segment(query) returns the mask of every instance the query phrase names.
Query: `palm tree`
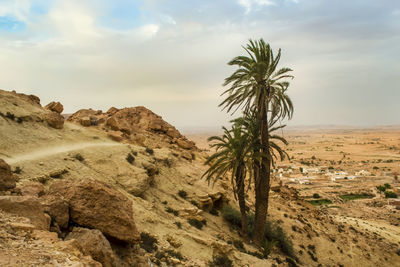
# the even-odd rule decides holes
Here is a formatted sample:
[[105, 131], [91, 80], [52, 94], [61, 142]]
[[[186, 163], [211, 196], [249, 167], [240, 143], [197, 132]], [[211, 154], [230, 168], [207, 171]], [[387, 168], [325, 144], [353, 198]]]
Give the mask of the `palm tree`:
[[241, 214], [242, 235], [247, 236], [248, 227], [246, 214], [245, 193], [245, 181], [247, 173], [251, 170], [250, 158], [249, 158], [251, 146], [248, 146], [246, 133], [244, 132], [243, 127], [234, 124], [231, 130], [227, 130], [224, 126], [223, 129], [224, 131], [222, 137], [218, 136], [213, 136], [208, 139], [209, 142], [213, 142], [210, 147], [215, 148], [216, 152], [207, 159], [205, 164], [210, 164], [209, 168], [203, 175], [210, 184], [212, 180], [214, 184], [217, 179], [225, 176], [229, 171], [231, 174], [231, 182], [235, 198], [237, 198], [239, 202], [239, 206]]
[[255, 160], [255, 167], [257, 175], [254, 176], [255, 182], [256, 199], [255, 210], [255, 228], [254, 241], [260, 245], [263, 239], [265, 230], [270, 184], [270, 173], [273, 160], [270, 153], [269, 125], [269, 121], [280, 120], [287, 118], [290, 119], [293, 113], [293, 105], [289, 97], [286, 93], [289, 83], [286, 79], [294, 77], [288, 73], [293, 70], [288, 68], [276, 69], [281, 56], [281, 50], [279, 49], [278, 53], [275, 57], [271, 48], [262, 38], [258, 41], [252, 41], [244, 48], [249, 56], [239, 56], [230, 61], [228, 64], [238, 66], [238, 68], [232, 75], [225, 79], [224, 86], [231, 85], [222, 95], [228, 95], [220, 105], [229, 112], [234, 112], [240, 108], [243, 108], [245, 114], [249, 114], [253, 111], [260, 125], [258, 133], [259, 138], [258, 140], [259, 144], [253, 145], [262, 157]]

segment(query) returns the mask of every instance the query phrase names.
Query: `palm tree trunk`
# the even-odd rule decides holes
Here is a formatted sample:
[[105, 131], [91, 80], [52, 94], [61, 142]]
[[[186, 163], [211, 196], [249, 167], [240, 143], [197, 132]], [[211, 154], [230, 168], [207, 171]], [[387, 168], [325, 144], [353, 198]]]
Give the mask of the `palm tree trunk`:
[[242, 229], [241, 229], [243, 237], [247, 237], [248, 233], [248, 227], [246, 211], [245, 194], [244, 171], [243, 166], [240, 166], [237, 175], [236, 180], [237, 178], [238, 194], [239, 207], [240, 209], [241, 215]]
[[[255, 190], [256, 194], [255, 213], [255, 222], [254, 233], [253, 237], [254, 241], [257, 245], [262, 245], [264, 238], [266, 224], [266, 220], [268, 209], [268, 203], [270, 184], [270, 167], [271, 163], [268, 158], [264, 158], [260, 165], [258, 179], [257, 184]], [[265, 155], [269, 155], [269, 146], [268, 119], [267, 115], [268, 107], [268, 101], [266, 104], [266, 97], [261, 97], [258, 111], [261, 123], [260, 132], [261, 130], [261, 152]]]

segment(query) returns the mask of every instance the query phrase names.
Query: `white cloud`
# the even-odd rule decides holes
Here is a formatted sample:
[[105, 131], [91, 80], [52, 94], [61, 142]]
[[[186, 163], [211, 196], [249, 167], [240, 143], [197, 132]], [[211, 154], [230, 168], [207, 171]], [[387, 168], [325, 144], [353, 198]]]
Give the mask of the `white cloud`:
[[1, 1], [0, 2], [0, 16], [10, 16], [14, 17], [19, 20], [22, 21], [26, 22], [27, 21], [30, 8], [30, 0], [3, 0]]
[[275, 5], [275, 3], [271, 0], [238, 0], [239, 5], [243, 6], [246, 9], [245, 14], [247, 14], [251, 12], [253, 7], [254, 6], [258, 7]]

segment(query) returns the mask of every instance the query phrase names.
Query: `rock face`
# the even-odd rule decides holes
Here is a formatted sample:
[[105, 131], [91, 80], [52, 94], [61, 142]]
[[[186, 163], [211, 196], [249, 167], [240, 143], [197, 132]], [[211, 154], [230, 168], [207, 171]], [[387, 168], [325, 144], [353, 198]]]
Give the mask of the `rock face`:
[[116, 141], [121, 141], [125, 140], [135, 142], [141, 145], [146, 145], [151, 147], [155, 147], [155, 143], [154, 140], [148, 140], [153, 136], [157, 135], [159, 140], [161, 138], [167, 145], [175, 144], [180, 148], [186, 150], [196, 149], [195, 144], [180, 133], [175, 127], [164, 121], [161, 117], [144, 107], [140, 106], [136, 107], [119, 109], [112, 107], [105, 113], [89, 109], [84, 109], [80, 110], [69, 117], [68, 121], [76, 122], [84, 126], [96, 126], [104, 130], [109, 132], [109, 137]]
[[58, 113], [56, 112], [49, 112], [45, 114], [45, 120], [48, 124], [51, 127], [57, 129], [62, 129], [64, 124], [64, 117]]
[[69, 217], [69, 203], [60, 196], [52, 195], [44, 195], [40, 200], [44, 208], [44, 211], [49, 214], [52, 219], [53, 223], [56, 222], [59, 227], [64, 229], [68, 227]]
[[43, 195], [44, 195], [45, 188], [44, 188], [43, 184], [42, 184], [38, 182], [31, 182], [24, 184], [20, 189], [20, 191], [23, 196], [27, 196], [40, 197]]
[[15, 188], [16, 184], [16, 179], [15, 179], [10, 167], [4, 160], [0, 159], [0, 191], [4, 191]]
[[35, 197], [25, 196], [0, 196], [0, 209], [6, 212], [14, 214], [20, 216], [29, 218], [32, 224], [41, 230], [49, 230], [50, 224], [50, 217], [45, 214], [42, 206], [39, 201], [39, 199]]
[[132, 166], [131, 168], [135, 169], [135, 176], [120, 176], [117, 178], [117, 182], [123, 186], [125, 190], [133, 195], [138, 197], [142, 196], [145, 191], [149, 189], [152, 182], [153, 182], [154, 178], [153, 176], [149, 176], [146, 170], [142, 169]]
[[129, 199], [110, 186], [94, 180], [87, 179], [79, 181], [63, 180], [57, 181], [50, 186], [48, 195], [55, 195], [60, 194], [63, 198], [69, 202], [70, 220], [82, 226], [98, 229], [105, 235], [123, 241], [133, 243], [139, 241], [140, 237], [133, 219], [132, 205]]
[[77, 227], [74, 227], [72, 232], [67, 235], [66, 240], [76, 239], [80, 246], [82, 251], [85, 255], [89, 255], [95, 260], [101, 263], [105, 267], [110, 267], [117, 266], [116, 261], [117, 259], [108, 241], [100, 231], [96, 229], [89, 229]]
[[59, 102], [50, 102], [49, 104], [45, 106], [45, 109], [47, 109], [51, 111], [55, 112], [59, 114], [61, 114], [63, 110], [63, 105]]

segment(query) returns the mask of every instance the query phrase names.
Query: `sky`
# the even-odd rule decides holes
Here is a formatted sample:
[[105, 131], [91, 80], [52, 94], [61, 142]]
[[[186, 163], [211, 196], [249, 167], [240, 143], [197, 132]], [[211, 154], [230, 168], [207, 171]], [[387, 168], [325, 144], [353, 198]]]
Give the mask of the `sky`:
[[400, 124], [400, 0], [170, 0], [0, 0], [0, 88], [38, 95], [44, 105], [53, 100], [62, 102], [66, 113], [72, 113], [82, 108], [107, 110], [111, 106], [119, 107], [146, 106], [180, 129], [199, 127], [219, 127], [233, 117], [217, 106], [222, 101], [223, 81], [236, 69], [226, 64], [233, 57], [246, 54], [242, 47], [251, 39], [263, 38], [275, 50], [282, 49], [280, 67], [292, 67], [295, 78], [287, 91], [295, 105], [294, 117], [288, 125], [345, 125], [366, 126]]

